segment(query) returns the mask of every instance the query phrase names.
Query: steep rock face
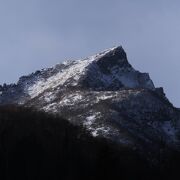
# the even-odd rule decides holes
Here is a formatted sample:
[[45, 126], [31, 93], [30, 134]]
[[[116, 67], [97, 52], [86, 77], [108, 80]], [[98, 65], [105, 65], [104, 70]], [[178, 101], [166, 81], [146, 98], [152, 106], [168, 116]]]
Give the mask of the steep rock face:
[[128, 62], [126, 54], [122, 47], [118, 47], [106, 51], [101, 53], [93, 58], [91, 58], [95, 60], [86, 68], [88, 69], [85, 74], [81, 81], [83, 85], [84, 85], [89, 88], [91, 88], [95, 90], [119, 90], [119, 89], [124, 87], [129, 88], [143, 88], [154, 89], [154, 85], [149, 76], [147, 73], [141, 73], [137, 71], [134, 70], [132, 66]]
[[149, 158], [152, 156], [158, 156], [160, 151], [167, 146], [172, 148], [179, 149], [180, 111], [169, 102], [164, 93], [162, 88], [155, 88], [153, 83], [148, 74], [137, 71], [129, 64], [126, 54], [122, 47], [115, 47], [81, 60], [71, 61], [66, 61], [51, 68], [35, 72], [28, 76], [21, 77], [18, 83], [14, 85], [10, 85], [5, 88], [1, 87], [0, 104], [21, 104], [27, 106], [31, 106], [45, 111], [51, 113], [57, 113], [64, 117], [73, 123], [85, 126], [91, 132], [93, 136], [103, 136], [122, 144], [127, 145], [139, 150], [140, 152], [148, 154]]

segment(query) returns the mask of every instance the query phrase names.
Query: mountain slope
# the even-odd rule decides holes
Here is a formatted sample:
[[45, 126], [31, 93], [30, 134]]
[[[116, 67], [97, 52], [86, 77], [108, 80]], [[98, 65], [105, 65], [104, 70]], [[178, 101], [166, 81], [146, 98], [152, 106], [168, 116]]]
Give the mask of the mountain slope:
[[83, 125], [95, 136], [102, 136], [124, 145], [138, 150], [146, 155], [150, 158], [159, 156], [159, 152], [165, 150], [166, 147], [179, 149], [179, 135], [180, 113], [178, 109], [173, 107], [166, 97], [162, 88], [155, 88], [153, 83], [148, 74], [137, 71], [129, 64], [126, 54], [122, 47], [114, 47], [95, 55], [81, 60], [71, 61], [67, 61], [50, 68], [35, 72], [28, 76], [21, 77], [18, 83], [1, 88], [0, 104], [19, 104], [36, 108], [51, 113], [57, 113], [66, 118], [73, 123]]
[[10, 179], [16, 179], [20, 180], [29, 179], [37, 180], [41, 179], [45, 180], [48, 179], [74, 180], [85, 179], [89, 180], [110, 179], [136, 180], [175, 179], [179, 176], [180, 155], [174, 151], [165, 154], [161, 154], [161, 162], [157, 165], [153, 166], [145, 159], [141, 157], [137, 151], [106, 140], [103, 138], [95, 138], [91, 136], [81, 127], [72, 125], [72, 124], [58, 116], [50, 115], [46, 113], [35, 111], [29, 108], [25, 108], [13, 106], [6, 106], [4, 107], [0, 107], [0, 135], [1, 139], [0, 144], [0, 176], [1, 180]]
[[86, 88], [94, 90], [118, 90], [124, 87], [131, 88], [143, 88], [154, 89], [153, 83], [148, 74], [139, 72], [134, 70], [127, 60], [126, 54], [122, 48], [123, 47], [114, 47], [96, 55], [86, 58], [82, 60], [71, 61], [67, 61], [61, 64], [56, 65], [55, 67], [35, 72], [28, 76], [21, 77], [16, 85], [8, 87], [2, 88], [1, 93], [2, 91], [1, 103], [13, 102], [17, 103], [24, 102], [24, 99], [31, 99], [38, 96], [46, 90], [50, 89], [54, 89], [58, 87], [65, 87], [72, 88], [76, 87], [85, 89]]

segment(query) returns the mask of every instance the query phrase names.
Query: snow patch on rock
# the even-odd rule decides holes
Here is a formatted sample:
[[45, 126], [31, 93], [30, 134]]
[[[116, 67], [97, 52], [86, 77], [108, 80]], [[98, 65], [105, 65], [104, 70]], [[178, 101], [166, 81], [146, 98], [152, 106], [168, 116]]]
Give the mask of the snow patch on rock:
[[101, 96], [97, 96], [96, 99], [97, 99], [96, 102], [99, 102], [101, 100], [105, 100], [113, 98], [117, 96], [117, 94], [115, 93], [113, 94], [102, 94]]
[[106, 127], [102, 125], [98, 125], [96, 128], [94, 125], [96, 123], [96, 119], [99, 118], [100, 118], [101, 114], [100, 112], [91, 112], [92, 114], [86, 117], [85, 122], [83, 124], [91, 133], [94, 137], [99, 136], [101, 134], [105, 135], [106, 134], [110, 131], [110, 127]]
[[96, 119], [96, 114], [92, 115], [91, 115], [87, 117], [86, 118], [86, 122], [85, 120], [84, 124], [86, 127], [90, 127], [94, 122]]
[[48, 103], [53, 101], [53, 99], [54, 101], [56, 97], [54, 93], [53, 92], [49, 92], [44, 95], [44, 100]]
[[75, 103], [80, 101], [82, 99], [82, 95], [81, 95], [77, 92], [78, 93], [67, 95], [69, 96], [64, 96], [61, 100], [59, 104], [62, 105], [70, 106], [75, 104]]
[[57, 113], [57, 103], [51, 103], [53, 104], [48, 104], [48, 105], [43, 107], [43, 110], [46, 112], [50, 112]]
[[108, 127], [100, 127], [95, 129], [91, 132], [94, 137], [96, 137], [100, 135], [101, 134], [106, 135], [110, 130], [110, 128]]

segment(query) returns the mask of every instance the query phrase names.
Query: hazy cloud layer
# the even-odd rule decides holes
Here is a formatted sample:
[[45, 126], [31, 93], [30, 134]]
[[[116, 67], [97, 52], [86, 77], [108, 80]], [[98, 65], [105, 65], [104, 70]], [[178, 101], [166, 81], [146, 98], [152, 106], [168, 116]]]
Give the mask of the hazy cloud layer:
[[106, 0], [13, 0], [0, 0], [0, 47], [1, 51], [0, 56], [0, 83], [7, 82], [13, 82], [17, 81], [18, 77], [44, 67], [51, 66], [65, 59], [75, 59], [90, 55], [102, 50], [113, 46], [122, 44], [128, 55], [129, 60], [132, 65], [139, 70], [149, 72], [156, 85], [164, 87], [167, 95], [175, 105], [180, 106], [180, 80], [179, 82], [180, 73], [179, 69], [180, 65], [180, 1], [176, 0]]

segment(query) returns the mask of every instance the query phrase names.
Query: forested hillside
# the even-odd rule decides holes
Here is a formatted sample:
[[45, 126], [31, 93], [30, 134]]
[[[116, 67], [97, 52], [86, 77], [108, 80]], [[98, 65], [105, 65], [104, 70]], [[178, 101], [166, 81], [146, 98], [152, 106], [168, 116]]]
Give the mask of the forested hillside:
[[170, 161], [172, 158], [167, 159], [168, 162], [164, 162], [158, 167], [150, 166], [148, 162], [139, 156], [137, 152], [110, 142], [104, 139], [91, 137], [83, 128], [72, 125], [67, 121], [57, 116], [54, 116], [33, 110], [20, 107], [10, 106], [0, 107], [0, 173], [1, 179], [47, 179], [61, 179], [65, 180], [86, 179], [126, 179], [153, 179], [160, 176], [167, 177], [167, 175], [175, 175], [175, 171], [171, 173], [171, 167], [172, 163]]

